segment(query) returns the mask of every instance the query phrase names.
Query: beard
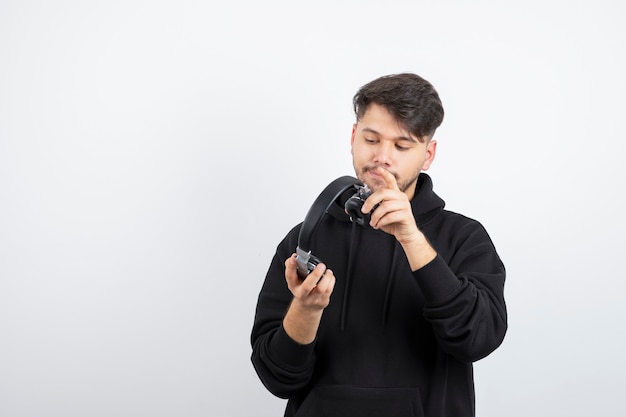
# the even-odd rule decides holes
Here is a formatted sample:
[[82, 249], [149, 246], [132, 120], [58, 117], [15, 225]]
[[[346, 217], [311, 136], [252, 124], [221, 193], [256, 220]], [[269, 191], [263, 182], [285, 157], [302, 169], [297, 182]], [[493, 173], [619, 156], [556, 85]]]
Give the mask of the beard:
[[[357, 170], [357, 177], [362, 181], [374, 192], [386, 187], [386, 182], [382, 179], [378, 180], [373, 178], [370, 175], [368, 181], [365, 180], [366, 174], [370, 171], [377, 169], [380, 165], [365, 165], [359, 170]], [[387, 171], [393, 175], [400, 191], [405, 192], [411, 187], [414, 187], [421, 171], [419, 170], [408, 178], [403, 179], [395, 172], [388, 170]]]

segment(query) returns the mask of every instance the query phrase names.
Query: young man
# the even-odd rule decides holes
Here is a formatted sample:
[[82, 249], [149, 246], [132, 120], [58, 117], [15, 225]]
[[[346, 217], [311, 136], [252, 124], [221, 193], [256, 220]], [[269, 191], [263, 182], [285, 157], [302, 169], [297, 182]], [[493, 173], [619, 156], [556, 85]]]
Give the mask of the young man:
[[432, 180], [425, 172], [433, 162], [436, 152], [435, 131], [442, 121], [444, 112], [438, 94], [430, 83], [415, 74], [396, 74], [379, 78], [363, 86], [353, 99], [356, 118], [351, 137], [353, 164], [357, 177], [374, 191], [362, 206], [362, 213], [371, 213], [371, 223], [364, 227], [353, 223], [338, 204], [323, 217], [312, 238], [313, 253], [323, 261], [304, 280], [297, 274], [295, 250], [301, 225], [294, 227], [278, 246], [260, 293], [251, 337], [253, 365], [263, 384], [276, 396], [288, 399], [285, 416], [383, 416], [467, 417], [475, 414], [472, 363], [488, 355], [501, 344], [507, 329], [507, 313], [503, 294], [505, 269], [485, 229], [477, 221], [444, 209], [444, 201], [434, 193]]

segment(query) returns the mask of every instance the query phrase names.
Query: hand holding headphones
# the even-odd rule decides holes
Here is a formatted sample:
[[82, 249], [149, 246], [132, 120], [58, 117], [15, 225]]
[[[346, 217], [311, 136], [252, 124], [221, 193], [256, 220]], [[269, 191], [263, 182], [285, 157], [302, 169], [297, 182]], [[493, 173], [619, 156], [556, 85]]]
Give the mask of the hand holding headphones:
[[366, 199], [372, 194], [371, 190], [362, 182], [356, 178], [349, 176], [343, 176], [330, 183], [320, 194], [314, 202], [307, 214], [301, 227], [296, 252], [297, 269], [299, 274], [302, 278], [306, 277], [321, 261], [311, 253], [310, 246], [310, 241], [315, 230], [330, 207], [342, 194], [351, 188], [355, 188], [355, 193], [346, 202], [344, 206], [347, 214], [350, 216], [350, 220], [362, 226], [368, 225], [371, 212], [366, 214], [361, 212], [361, 208]]

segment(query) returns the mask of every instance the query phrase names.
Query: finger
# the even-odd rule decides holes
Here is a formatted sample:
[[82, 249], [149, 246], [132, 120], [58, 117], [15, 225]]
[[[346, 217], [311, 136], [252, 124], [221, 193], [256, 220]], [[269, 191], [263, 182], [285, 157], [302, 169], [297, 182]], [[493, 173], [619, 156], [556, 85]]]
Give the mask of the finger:
[[386, 212], [384, 215], [377, 217], [372, 216], [372, 221], [371, 219], [370, 225], [375, 229], [385, 228], [383, 227], [390, 225], [400, 222], [402, 219], [401, 213], [397, 212]]
[[370, 225], [375, 228], [379, 228], [389, 224], [392, 224], [398, 221], [402, 220], [402, 211], [404, 207], [403, 202], [396, 200], [385, 200], [372, 212]]
[[371, 213], [374, 207], [378, 207], [384, 203], [385, 204], [390, 201], [394, 199], [396, 195], [395, 190], [399, 191], [396, 184], [396, 190], [384, 188], [377, 191], [367, 198], [362, 207], [361, 210], [364, 213]]
[[296, 255], [295, 253], [285, 260], [285, 275], [289, 288], [299, 285], [300, 281], [297, 271], [297, 266]]
[[386, 188], [394, 189], [395, 190], [399, 190], [395, 176], [390, 172], [382, 167], [379, 167], [378, 170], [379, 173], [383, 178], [386, 184]]
[[318, 282], [316, 288], [317, 291], [323, 294], [328, 294], [332, 293], [336, 280], [334, 276], [333, 271], [328, 268]]
[[319, 263], [313, 270], [305, 279], [302, 284], [305, 289], [308, 293], [314, 290], [319, 282], [325, 274], [326, 268], [325, 264]]
[[296, 272], [297, 266], [297, 254], [293, 253], [290, 257], [286, 259], [285, 263], [285, 267], [286, 273]]

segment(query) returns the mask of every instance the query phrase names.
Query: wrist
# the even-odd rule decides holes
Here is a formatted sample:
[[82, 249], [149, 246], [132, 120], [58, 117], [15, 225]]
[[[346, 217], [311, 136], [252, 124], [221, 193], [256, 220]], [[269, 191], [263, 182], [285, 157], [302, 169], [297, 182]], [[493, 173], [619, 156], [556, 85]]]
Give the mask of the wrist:
[[409, 233], [401, 236], [397, 236], [397, 239], [403, 248], [408, 249], [415, 247], [420, 247], [426, 245], [430, 245], [424, 234], [416, 227], [411, 233]]
[[311, 308], [300, 303], [298, 299], [294, 299], [291, 304], [283, 320], [283, 327], [290, 338], [298, 343], [303, 345], [312, 343], [315, 339], [323, 311], [318, 309]]
[[437, 255], [437, 253], [427, 240], [423, 233], [419, 232], [417, 236], [401, 244], [409, 262], [412, 271], [416, 271], [432, 261]]

